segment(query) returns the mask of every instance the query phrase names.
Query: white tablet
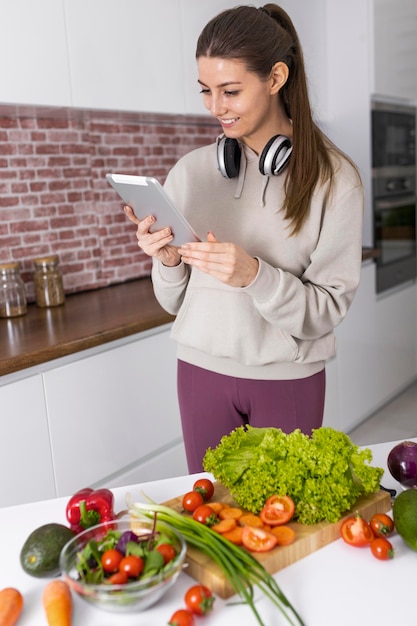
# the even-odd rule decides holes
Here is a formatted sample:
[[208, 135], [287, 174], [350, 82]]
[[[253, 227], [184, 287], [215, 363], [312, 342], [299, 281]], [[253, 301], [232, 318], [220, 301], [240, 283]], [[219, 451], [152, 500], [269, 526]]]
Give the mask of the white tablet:
[[157, 179], [150, 177], [108, 173], [105, 177], [122, 199], [124, 203], [132, 208], [139, 220], [149, 215], [153, 215], [157, 219], [151, 230], [155, 231], [167, 227], [171, 227], [174, 237], [172, 245], [179, 246], [188, 242], [201, 240], [185, 218], [170, 199]]

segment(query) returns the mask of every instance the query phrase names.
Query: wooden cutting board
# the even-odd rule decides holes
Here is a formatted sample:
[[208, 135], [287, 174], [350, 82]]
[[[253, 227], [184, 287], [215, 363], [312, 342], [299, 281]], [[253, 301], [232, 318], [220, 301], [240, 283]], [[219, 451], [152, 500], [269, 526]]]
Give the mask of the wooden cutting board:
[[[326, 545], [340, 538], [340, 527], [344, 519], [353, 513], [358, 512], [368, 521], [374, 513], [385, 513], [391, 509], [391, 501], [389, 493], [382, 490], [376, 493], [360, 497], [353, 508], [349, 511], [336, 523], [321, 522], [314, 525], [305, 525], [294, 522], [289, 524], [296, 532], [297, 539], [290, 546], [279, 546], [266, 553], [252, 553], [262, 564], [269, 573], [273, 574], [312, 553]], [[235, 592], [226, 579], [221, 569], [208, 557], [192, 546], [188, 546], [186, 559], [187, 567], [183, 570], [191, 577], [210, 588], [213, 592], [223, 598], [231, 597]], [[221, 484], [216, 482], [212, 501], [226, 502], [233, 506], [234, 502], [228, 490]], [[163, 503], [182, 514], [182, 495]]]

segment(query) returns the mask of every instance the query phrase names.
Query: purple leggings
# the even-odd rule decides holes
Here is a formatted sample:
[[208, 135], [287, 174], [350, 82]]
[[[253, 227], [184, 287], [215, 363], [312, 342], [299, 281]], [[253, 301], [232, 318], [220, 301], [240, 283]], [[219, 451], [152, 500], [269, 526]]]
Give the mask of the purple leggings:
[[178, 361], [177, 379], [179, 404], [189, 473], [202, 472], [202, 461], [208, 447], [215, 448], [222, 436], [228, 434], [237, 427], [248, 424], [255, 427], [277, 427], [288, 433], [297, 428], [309, 435], [312, 429], [321, 427], [323, 419], [325, 392], [325, 370], [307, 378], [290, 380], [256, 380], [231, 377], [209, 371], [182, 361]]

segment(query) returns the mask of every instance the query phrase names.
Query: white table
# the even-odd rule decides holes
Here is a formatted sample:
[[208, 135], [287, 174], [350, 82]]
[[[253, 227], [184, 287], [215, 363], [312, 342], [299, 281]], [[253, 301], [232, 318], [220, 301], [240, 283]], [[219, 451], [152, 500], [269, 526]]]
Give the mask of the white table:
[[[395, 551], [394, 559], [386, 562], [375, 559], [368, 549], [358, 549], [348, 546], [340, 539], [276, 574], [279, 585], [305, 621], [306, 626], [392, 626], [399, 623], [417, 624], [417, 613], [415, 596], [417, 564], [417, 553], [408, 549], [399, 536], [395, 535], [392, 539]], [[25, 607], [17, 626], [41, 626], [46, 623], [40, 597], [47, 580], [34, 579], [22, 570], [19, 560], [20, 550], [27, 536], [40, 525], [52, 522], [65, 523], [65, 508], [68, 497], [0, 509], [0, 588], [14, 586], [24, 594]], [[127, 615], [108, 613], [91, 607], [75, 596], [73, 626], [154, 626], [166, 624], [174, 611], [183, 607], [183, 595], [193, 580], [182, 572], [177, 582], [158, 605], [142, 613]], [[126, 508], [125, 498], [128, 491], [134, 500], [142, 500], [141, 490], [153, 499], [161, 502], [188, 491], [196, 477], [185, 476], [167, 480], [157, 481], [114, 490], [117, 511]], [[243, 605], [226, 606], [228, 602], [217, 597], [212, 615], [196, 621], [198, 626], [228, 626], [233, 625], [256, 626], [257, 622], [249, 608]], [[266, 626], [285, 626], [287, 622], [276, 609], [259, 593], [258, 607]], [[388, 453], [397, 442], [371, 446], [374, 464], [385, 469]], [[399, 489], [398, 485], [386, 469], [382, 482], [385, 487]]]

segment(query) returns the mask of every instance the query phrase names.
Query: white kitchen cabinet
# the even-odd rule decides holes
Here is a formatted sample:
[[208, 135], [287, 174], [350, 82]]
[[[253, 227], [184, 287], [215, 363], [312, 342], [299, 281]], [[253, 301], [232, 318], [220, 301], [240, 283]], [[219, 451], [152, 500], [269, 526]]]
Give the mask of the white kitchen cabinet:
[[417, 344], [416, 326], [417, 308], [416, 284], [410, 284], [378, 298], [375, 294], [375, 275], [376, 267], [373, 261], [363, 265], [361, 280], [356, 296], [346, 318], [336, 330], [340, 425], [341, 429], [348, 432], [408, 386], [417, 376], [416, 364]]
[[42, 380], [40, 375], [35, 375], [18, 381], [0, 386], [0, 420], [2, 451], [0, 458], [0, 507], [8, 506], [48, 499], [56, 496], [55, 489], [45, 402], [43, 392]]
[[397, 99], [406, 99], [417, 103], [417, 0], [373, 0], [373, 57], [374, 82], [373, 89], [375, 94], [391, 97]]
[[0, 103], [42, 104], [53, 106], [69, 106], [71, 102], [71, 90], [67, 51], [64, 6], [64, 0], [1, 0], [0, 70]]
[[176, 344], [169, 339], [169, 331], [157, 331], [148, 336], [136, 335], [127, 344], [115, 346], [111, 343], [101, 351], [84, 358], [80, 354], [76, 361], [51, 369], [43, 374], [51, 440], [53, 461], [58, 495], [64, 495], [90, 484], [121, 484], [117, 477], [129, 475], [137, 481], [156, 478], [149, 463], [153, 459], [158, 470], [165, 477], [185, 468], [173, 454], [173, 468], [170, 462], [170, 450], [181, 442], [181, 429], [176, 389]]

